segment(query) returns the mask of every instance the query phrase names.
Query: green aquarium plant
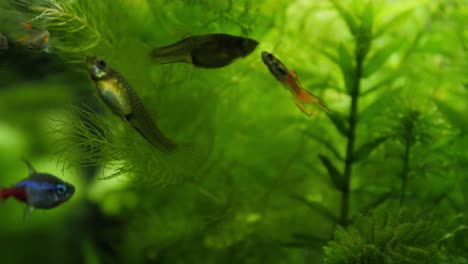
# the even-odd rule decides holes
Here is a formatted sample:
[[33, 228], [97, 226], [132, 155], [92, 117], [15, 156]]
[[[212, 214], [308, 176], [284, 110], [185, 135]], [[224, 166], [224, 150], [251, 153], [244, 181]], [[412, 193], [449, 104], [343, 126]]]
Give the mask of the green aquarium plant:
[[431, 219], [405, 209], [401, 210], [386, 210], [379, 210], [369, 215], [361, 215], [355, 218], [355, 224], [346, 229], [340, 228], [334, 233], [334, 240], [330, 242], [324, 248], [325, 255], [324, 259], [324, 263], [440, 263], [437, 243], [441, 235], [435, 223]]
[[[18, 204], [6, 201], [0, 210], [0, 252], [5, 263], [29, 263], [40, 260], [51, 263], [356, 263], [466, 263], [468, 201], [466, 100], [468, 93], [466, 42], [467, 6], [464, 0], [371, 1], [239, 0], [125, 0], [105, 1], [83, 0], [0, 0], [0, 32], [8, 41], [8, 47], [0, 49], [0, 150], [1, 186], [20, 181], [26, 172], [18, 157], [28, 156], [34, 164], [76, 186], [73, 198], [56, 208], [32, 215], [24, 224]], [[47, 38], [39, 38], [47, 48], [32, 50], [21, 39], [39, 31]], [[287, 85], [275, 69], [279, 59], [296, 86]], [[306, 106], [324, 109], [311, 115]], [[277, 60], [267, 60], [271, 53]]]

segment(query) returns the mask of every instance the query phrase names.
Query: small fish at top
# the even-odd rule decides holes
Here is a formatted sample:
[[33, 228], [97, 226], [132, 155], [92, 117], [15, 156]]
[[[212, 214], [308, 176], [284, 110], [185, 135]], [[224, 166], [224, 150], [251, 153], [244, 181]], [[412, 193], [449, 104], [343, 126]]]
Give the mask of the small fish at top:
[[89, 77], [94, 84], [101, 99], [112, 112], [124, 121], [128, 123], [134, 128], [150, 143], [156, 148], [163, 152], [174, 152], [179, 146], [169, 138], [163, 134], [161, 130], [156, 125], [132, 87], [128, 83], [120, 73], [115, 70], [102, 59], [95, 56], [87, 56], [85, 61]]
[[53, 175], [46, 173], [37, 172], [27, 160], [24, 160], [29, 169], [29, 177], [21, 181], [9, 188], [0, 188], [0, 200], [4, 200], [11, 197], [28, 205], [28, 207], [24, 214], [26, 218], [33, 208], [43, 209], [48, 209], [56, 207], [70, 199], [74, 195], [75, 189], [73, 185], [64, 181]]
[[326, 104], [319, 98], [303, 88], [297, 77], [295, 70], [289, 71], [287, 68], [279, 59], [269, 52], [264, 51], [260, 54], [264, 63], [272, 74], [284, 87], [290, 91], [294, 98], [294, 101], [296, 105], [302, 112], [308, 116], [314, 115], [315, 111], [308, 111], [304, 104], [315, 104], [328, 113], [330, 111]]
[[6, 50], [8, 50], [8, 41], [7, 37], [5, 37], [1, 32], [0, 34], [0, 53]]
[[153, 61], [158, 64], [162, 64], [180, 62], [184, 62], [202, 68], [219, 68], [227, 66], [237, 59], [245, 57], [252, 53], [258, 44], [256, 40], [249, 38], [236, 36], [225, 34], [207, 34], [205, 35], [191, 36], [173, 44], [166, 46], [153, 49], [150, 54]]
[[44, 51], [49, 52], [50, 50], [49, 43], [50, 45], [50, 33], [48, 30], [39, 28], [28, 23], [22, 23], [23, 27], [25, 28], [27, 33], [21, 37], [16, 40], [19, 44], [30, 50], [39, 51]]

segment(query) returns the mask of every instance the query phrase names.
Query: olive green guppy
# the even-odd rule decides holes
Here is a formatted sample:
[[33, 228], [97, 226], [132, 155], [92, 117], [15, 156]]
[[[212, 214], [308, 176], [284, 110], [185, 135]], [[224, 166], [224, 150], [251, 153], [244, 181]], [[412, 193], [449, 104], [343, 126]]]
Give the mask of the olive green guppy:
[[149, 55], [156, 64], [162, 64], [180, 62], [184, 62], [202, 68], [219, 68], [227, 66], [237, 59], [247, 56], [254, 51], [258, 44], [256, 40], [250, 38], [235, 36], [227, 34], [207, 34], [205, 35], [191, 36], [173, 44], [164, 47], [154, 48]]
[[156, 148], [163, 152], [174, 152], [178, 147], [178, 145], [162, 133], [162, 131], [158, 128], [145, 108], [137, 94], [120, 73], [115, 70], [102, 59], [95, 56], [87, 56], [85, 61], [89, 77], [94, 84], [101, 99], [110, 110], [124, 121], [128, 123], [134, 128], [150, 143]]

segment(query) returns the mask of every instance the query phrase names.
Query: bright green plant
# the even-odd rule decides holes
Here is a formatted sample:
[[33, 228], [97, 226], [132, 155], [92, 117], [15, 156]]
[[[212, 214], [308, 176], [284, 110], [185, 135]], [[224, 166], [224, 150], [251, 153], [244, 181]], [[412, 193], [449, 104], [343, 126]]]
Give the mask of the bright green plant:
[[[0, 161], [4, 175], [16, 175], [12, 156], [27, 153], [42, 159], [45, 165], [54, 153], [63, 166], [63, 176], [77, 171], [77, 199], [70, 202], [70, 211], [40, 215], [42, 221], [18, 228], [12, 214], [2, 212], [0, 246], [10, 242], [21, 250], [4, 253], [16, 263], [29, 262], [37, 256], [17, 252], [50, 252], [49, 243], [60, 253], [43, 260], [50, 263], [63, 261], [73, 255], [87, 261], [138, 263], [319, 263], [324, 255], [326, 263], [398, 263], [420, 259], [445, 263], [466, 263], [467, 187], [467, 149], [465, 113], [467, 109], [466, 8], [462, 1], [371, 1], [364, 0], [342, 1], [265, 0], [261, 1], [127, 0], [105, 1], [83, 0], [0, 0], [0, 20], [10, 23], [30, 22], [51, 32], [51, 54], [35, 54], [63, 62], [66, 73], [56, 73], [47, 63], [27, 66], [22, 75], [13, 67], [1, 67], [0, 75], [7, 83], [1, 91], [0, 142], [22, 142], [16, 151]], [[134, 130], [111, 113], [100, 101], [86, 75], [83, 59], [88, 53], [100, 56], [122, 74], [140, 97], [161, 129], [177, 142], [192, 144], [197, 154], [191, 163], [172, 159], [154, 149]], [[216, 32], [248, 36], [261, 42], [255, 53], [224, 68], [215, 70], [198, 69], [186, 64], [153, 65], [147, 56], [151, 48], [169, 44], [188, 36]], [[325, 100], [332, 111], [310, 119], [300, 113], [287, 93], [268, 71], [259, 56], [262, 50], [274, 53], [291, 69], [295, 69], [303, 87]], [[397, 209], [384, 212], [390, 203], [433, 213], [432, 220], [425, 215], [411, 215]], [[25, 78], [39, 68], [47, 79]], [[28, 228], [45, 236], [15, 233], [20, 228]], [[32, 54], [25, 53], [16, 59], [21, 63]], [[73, 245], [64, 243], [73, 231]], [[51, 238], [39, 244], [34, 237]], [[9, 178], [0, 178], [2, 184], [11, 182]], [[7, 27], [7, 23], [1, 23], [0, 31]], [[433, 219], [441, 219], [437, 226]]]

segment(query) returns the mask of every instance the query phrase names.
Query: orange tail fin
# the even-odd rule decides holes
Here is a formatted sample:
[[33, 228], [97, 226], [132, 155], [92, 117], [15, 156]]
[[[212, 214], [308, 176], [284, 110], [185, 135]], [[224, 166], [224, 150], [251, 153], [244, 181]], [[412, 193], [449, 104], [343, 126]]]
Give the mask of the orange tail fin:
[[30, 29], [34, 28], [33, 27], [30, 23], [24, 22], [22, 23], [23, 27]]
[[327, 112], [329, 112], [330, 111], [324, 101], [317, 97], [313, 95], [309, 92], [306, 90], [302, 88], [299, 88], [297, 93], [296, 96], [299, 101], [303, 103], [309, 103], [316, 104], [322, 109]]

